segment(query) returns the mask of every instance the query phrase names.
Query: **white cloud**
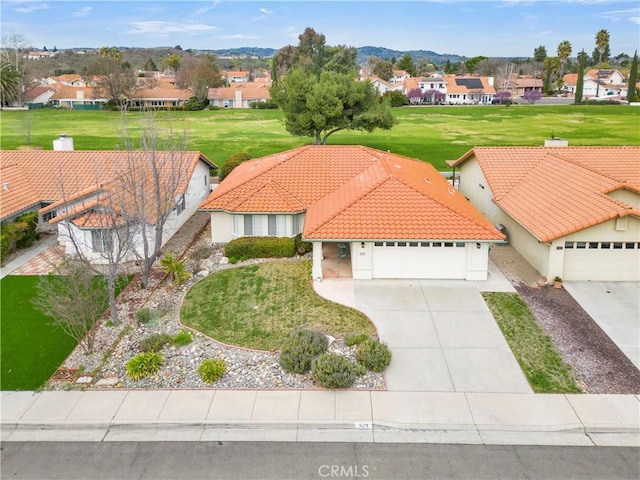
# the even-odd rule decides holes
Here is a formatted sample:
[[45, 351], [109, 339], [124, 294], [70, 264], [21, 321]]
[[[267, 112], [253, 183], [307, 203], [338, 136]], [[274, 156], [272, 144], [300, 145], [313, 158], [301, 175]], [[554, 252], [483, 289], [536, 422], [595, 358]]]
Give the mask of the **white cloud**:
[[21, 7], [14, 8], [13, 10], [18, 13], [32, 13], [39, 10], [46, 10], [51, 8], [48, 4], [44, 3], [42, 4], [36, 5], [32, 5]]
[[273, 13], [272, 11], [265, 8], [259, 8], [260, 12], [266, 15], [272, 14]]
[[88, 16], [91, 11], [92, 11], [92, 7], [88, 6], [87, 7], [83, 7], [77, 10], [71, 14], [73, 17], [79, 18]]
[[640, 17], [638, 16], [633, 16], [635, 17], [630, 17], [629, 20], [634, 23], [640, 25]]
[[256, 39], [260, 37], [241, 34], [233, 34], [231, 35], [219, 35], [215, 37], [218, 39], [224, 40], [243, 39]]
[[215, 30], [215, 26], [203, 24], [176, 22], [154, 21], [131, 22], [132, 29], [127, 33], [136, 34], [151, 34], [161, 36], [171, 33], [195, 34], [196, 33]]

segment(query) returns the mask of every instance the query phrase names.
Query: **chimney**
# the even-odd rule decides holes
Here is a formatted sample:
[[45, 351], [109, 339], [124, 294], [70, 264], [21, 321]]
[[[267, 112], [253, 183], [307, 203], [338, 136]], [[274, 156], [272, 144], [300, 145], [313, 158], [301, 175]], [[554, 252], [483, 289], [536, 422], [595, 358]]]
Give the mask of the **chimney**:
[[60, 134], [58, 139], [53, 141], [53, 151], [74, 151], [73, 137], [69, 137], [65, 134]]
[[544, 147], [568, 147], [569, 143], [568, 140], [553, 136], [554, 137], [545, 139]]

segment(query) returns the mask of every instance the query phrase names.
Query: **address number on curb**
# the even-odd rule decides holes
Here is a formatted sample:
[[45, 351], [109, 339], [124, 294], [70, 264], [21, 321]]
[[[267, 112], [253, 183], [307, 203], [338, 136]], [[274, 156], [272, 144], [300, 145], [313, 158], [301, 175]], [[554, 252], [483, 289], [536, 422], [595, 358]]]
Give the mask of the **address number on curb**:
[[356, 422], [355, 424], [355, 428], [358, 429], [372, 429], [372, 423], [370, 422]]

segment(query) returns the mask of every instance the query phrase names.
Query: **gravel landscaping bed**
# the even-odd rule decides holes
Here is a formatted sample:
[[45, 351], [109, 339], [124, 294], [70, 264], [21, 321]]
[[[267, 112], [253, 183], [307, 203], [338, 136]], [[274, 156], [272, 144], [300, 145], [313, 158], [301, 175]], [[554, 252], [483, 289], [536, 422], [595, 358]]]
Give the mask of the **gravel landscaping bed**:
[[[287, 373], [279, 366], [279, 353], [252, 350], [226, 345], [181, 325], [179, 315], [182, 302], [190, 286], [211, 273], [222, 269], [262, 262], [266, 260], [251, 260], [231, 267], [222, 252], [210, 246], [209, 214], [196, 213], [162, 250], [177, 253], [187, 252], [184, 257], [188, 271], [194, 272], [194, 276], [178, 288], [171, 286], [161, 273], [155, 272], [150, 281], [150, 287], [145, 290], [138, 289], [136, 278], [121, 295], [118, 302], [120, 325], [108, 326], [105, 318], [101, 321], [97, 335], [95, 352], [87, 356], [78, 348], [69, 356], [45, 388], [54, 390], [91, 387], [104, 389], [123, 388], [225, 388], [242, 389], [317, 388], [310, 374], [300, 375]], [[165, 358], [162, 367], [155, 375], [136, 381], [127, 376], [125, 366], [128, 360], [140, 352], [140, 341], [153, 334], [164, 333], [174, 335], [182, 330], [189, 330], [194, 341], [184, 346], [166, 346], [158, 352]], [[207, 358], [220, 358], [227, 362], [227, 373], [213, 384], [207, 384], [201, 380], [197, 372], [198, 365]], [[369, 372], [363, 376], [359, 376], [352, 389], [386, 389], [384, 374]], [[356, 347], [348, 347], [340, 340], [331, 340], [328, 351], [354, 361]], [[160, 317], [145, 323], [138, 323], [134, 314], [144, 307], [160, 313]], [[208, 249], [209, 257], [196, 259], [190, 257], [192, 252], [204, 252]]]
[[572, 366], [578, 383], [585, 393], [604, 393], [636, 394], [640, 393], [640, 372], [627, 357], [565, 289], [556, 289], [549, 285], [544, 285], [535, 269], [509, 245], [491, 247], [490, 258], [509, 280], [553, 342], [567, 363]]

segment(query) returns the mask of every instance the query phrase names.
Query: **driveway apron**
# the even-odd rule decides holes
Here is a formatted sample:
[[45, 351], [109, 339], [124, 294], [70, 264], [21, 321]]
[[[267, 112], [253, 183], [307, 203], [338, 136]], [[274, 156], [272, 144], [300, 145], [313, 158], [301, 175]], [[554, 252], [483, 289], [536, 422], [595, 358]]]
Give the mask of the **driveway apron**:
[[388, 391], [437, 392], [486, 392], [533, 393], [508, 345], [482, 297], [476, 284], [472, 282], [453, 280], [355, 280], [355, 307], [369, 316], [376, 326], [382, 340], [388, 344], [393, 354], [392, 362], [386, 372]]

